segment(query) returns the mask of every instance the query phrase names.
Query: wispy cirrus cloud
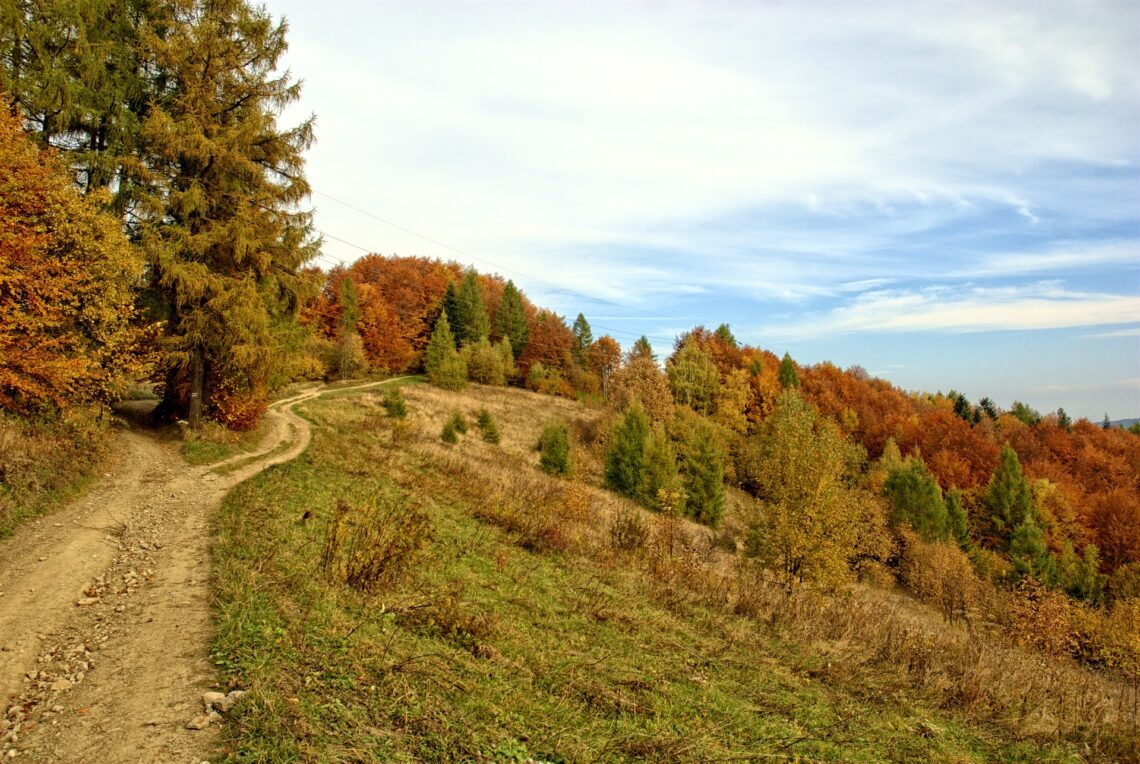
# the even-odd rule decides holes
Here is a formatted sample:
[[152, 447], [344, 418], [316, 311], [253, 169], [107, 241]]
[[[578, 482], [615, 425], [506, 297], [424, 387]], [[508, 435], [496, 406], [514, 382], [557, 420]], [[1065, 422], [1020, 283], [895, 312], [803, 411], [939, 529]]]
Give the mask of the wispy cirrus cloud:
[[1136, 321], [1140, 314], [1140, 296], [1068, 291], [1057, 282], [1041, 282], [1021, 287], [934, 287], [922, 289], [879, 290], [865, 293], [833, 309], [788, 323], [762, 327], [761, 334], [785, 338], [808, 338], [857, 333], [935, 332], [946, 333], [1052, 329], [1120, 324]]
[[1113, 339], [1133, 337], [1140, 337], [1140, 325], [1136, 326], [1085, 335], [1087, 339]]

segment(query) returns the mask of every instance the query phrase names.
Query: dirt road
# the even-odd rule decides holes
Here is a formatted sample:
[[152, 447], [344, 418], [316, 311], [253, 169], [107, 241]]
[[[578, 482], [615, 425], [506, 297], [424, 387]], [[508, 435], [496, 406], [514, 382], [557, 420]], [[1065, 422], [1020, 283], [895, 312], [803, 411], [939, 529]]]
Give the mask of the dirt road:
[[0, 754], [4, 761], [71, 762], [201, 762], [218, 753], [217, 724], [193, 731], [186, 724], [203, 714], [202, 694], [215, 688], [216, 674], [208, 658], [211, 639], [209, 525], [213, 514], [230, 488], [272, 465], [293, 459], [305, 450], [310, 438], [310, 427], [292, 408], [329, 390], [319, 387], [273, 405], [268, 414], [269, 430], [255, 452], [203, 467], [188, 467], [179, 456], [177, 443], [163, 443], [135, 430], [122, 433], [115, 456], [99, 483], [79, 502], [27, 525], [0, 546]]

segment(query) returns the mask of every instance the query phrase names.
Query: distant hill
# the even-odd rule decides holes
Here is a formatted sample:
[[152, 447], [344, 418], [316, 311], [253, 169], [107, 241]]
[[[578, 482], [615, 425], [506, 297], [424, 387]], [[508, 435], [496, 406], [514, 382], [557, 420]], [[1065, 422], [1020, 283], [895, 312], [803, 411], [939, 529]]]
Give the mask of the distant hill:
[[1140, 423], [1140, 418], [1132, 418], [1128, 419], [1110, 420], [1110, 427], [1118, 427], [1127, 429], [1135, 424]]

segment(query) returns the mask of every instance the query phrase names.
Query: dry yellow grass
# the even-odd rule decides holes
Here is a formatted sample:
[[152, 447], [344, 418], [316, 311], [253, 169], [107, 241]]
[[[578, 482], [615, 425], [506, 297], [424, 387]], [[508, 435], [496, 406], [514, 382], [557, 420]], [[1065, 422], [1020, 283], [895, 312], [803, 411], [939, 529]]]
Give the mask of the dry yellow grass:
[[[1137, 727], [1135, 687], [1062, 657], [1049, 656], [1020, 645], [1005, 623], [946, 623], [937, 610], [893, 589], [859, 584], [837, 597], [804, 589], [791, 598], [767, 572], [740, 557], [730, 537], [741, 532], [751, 499], [741, 492], [732, 492], [726, 522], [729, 544], [708, 528], [680, 518], [665, 518], [601, 488], [600, 440], [609, 412], [522, 390], [472, 385], [458, 393], [423, 385], [406, 389], [412, 435], [404, 446], [434, 466], [434, 471], [415, 478], [425, 489], [461, 495], [476, 516], [516, 534], [517, 543], [532, 550], [567, 552], [608, 565], [637, 565], [655, 584], [662, 603], [694, 602], [745, 615], [788, 640], [808, 646], [818, 655], [821, 679], [883, 692], [917, 692], [936, 706], [988, 722], [997, 722], [1020, 735], [1134, 738]], [[570, 481], [541, 473], [535, 445], [544, 424], [556, 416], [569, 423], [579, 472]], [[473, 425], [479, 408], [486, 408], [498, 420], [503, 437], [500, 445], [485, 444], [473, 430], [456, 445], [442, 444], [438, 433], [454, 410], [461, 411]], [[618, 513], [639, 513], [649, 530], [647, 543], [632, 552], [615, 549], [608, 529]], [[379, 408], [378, 399], [357, 401], [358, 406]]]

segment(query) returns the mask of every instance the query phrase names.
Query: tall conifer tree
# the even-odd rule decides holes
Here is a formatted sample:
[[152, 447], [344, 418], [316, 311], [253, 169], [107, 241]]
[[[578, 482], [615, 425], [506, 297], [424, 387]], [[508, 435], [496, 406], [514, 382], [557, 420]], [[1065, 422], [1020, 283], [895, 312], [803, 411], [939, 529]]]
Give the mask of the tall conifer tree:
[[1032, 492], [1023, 472], [1016, 452], [1008, 444], [1002, 447], [999, 463], [985, 492], [984, 500], [990, 512], [990, 518], [995, 530], [1007, 540], [1010, 533], [1028, 519], [1033, 519], [1035, 510]]
[[461, 344], [476, 343], [490, 336], [490, 321], [486, 309], [478, 274], [471, 268], [466, 273], [459, 287], [457, 297], [457, 311], [459, 316], [452, 327]]
[[593, 340], [591, 328], [583, 313], [579, 313], [572, 326], [572, 332], [575, 340], [572, 350], [572, 355], [575, 362], [580, 368], [586, 368], [588, 361], [587, 355]]
[[[453, 282], [449, 281], [446, 288], [442, 303], [442, 311], [447, 316], [450, 327], [458, 327], [462, 319], [459, 304], [459, 299], [457, 291]], [[453, 329], [452, 333], [456, 349], [460, 347], [461, 338], [457, 330]]]
[[529, 330], [525, 309], [521, 294], [512, 281], [508, 280], [505, 286], [495, 317], [495, 333], [498, 337], [509, 339], [514, 358], [518, 359], [525, 348], [528, 340]]
[[194, 427], [209, 404], [215, 391], [256, 397], [262, 393], [271, 354], [273, 322], [292, 315], [315, 284], [299, 273], [302, 265], [316, 254], [318, 243], [312, 238], [311, 213], [297, 209], [310, 193], [301, 155], [313, 140], [313, 118], [287, 130], [277, 126], [277, 114], [300, 96], [300, 85], [275, 69], [286, 48], [286, 25], [242, 0], [177, 0], [171, 4], [174, 24], [167, 38], [148, 37], [157, 69], [165, 73], [165, 82], [141, 131], [148, 192], [140, 200], [140, 239], [149, 263], [149, 295], [166, 325], [164, 410], [187, 415]]

